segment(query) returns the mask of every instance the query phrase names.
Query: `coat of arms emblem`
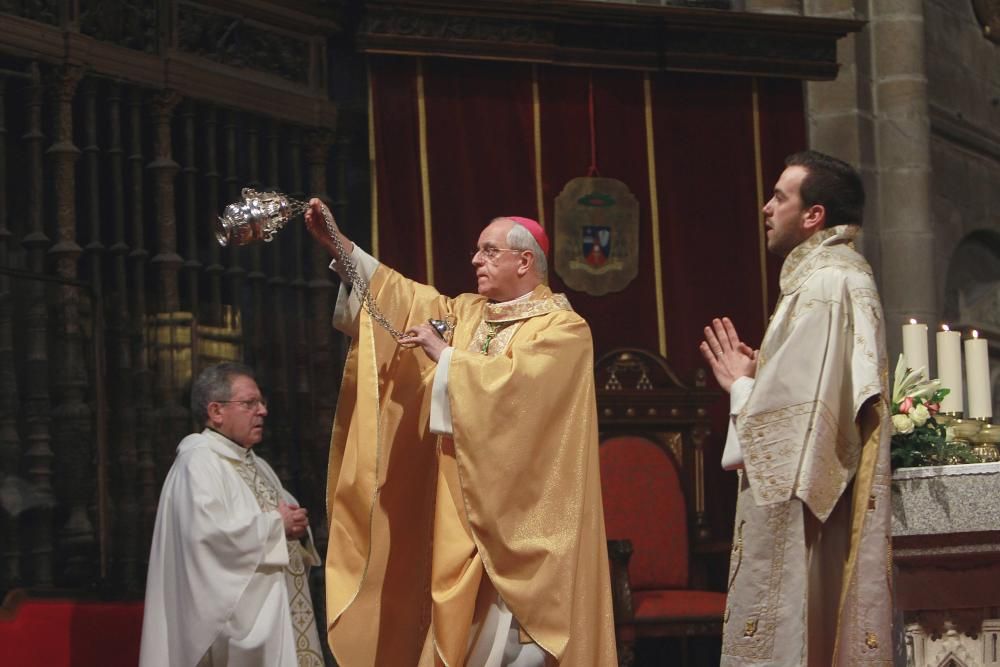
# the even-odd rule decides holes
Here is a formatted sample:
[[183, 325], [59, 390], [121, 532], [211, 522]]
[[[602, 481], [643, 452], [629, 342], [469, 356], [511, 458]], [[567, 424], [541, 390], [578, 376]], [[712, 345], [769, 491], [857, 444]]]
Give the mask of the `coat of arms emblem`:
[[567, 286], [575, 290], [598, 296], [624, 289], [638, 274], [638, 202], [625, 184], [615, 179], [599, 177], [579, 177], [570, 181], [556, 200], [555, 213], [555, 270]]

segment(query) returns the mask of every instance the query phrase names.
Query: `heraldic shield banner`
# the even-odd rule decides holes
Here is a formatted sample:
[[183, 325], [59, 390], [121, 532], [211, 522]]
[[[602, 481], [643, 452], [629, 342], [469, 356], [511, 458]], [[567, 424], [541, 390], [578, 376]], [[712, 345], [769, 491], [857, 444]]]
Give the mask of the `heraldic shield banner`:
[[569, 288], [596, 296], [623, 290], [638, 275], [638, 247], [639, 209], [637, 200], [624, 183], [615, 179], [599, 177], [578, 177], [569, 181], [555, 201], [555, 270]]

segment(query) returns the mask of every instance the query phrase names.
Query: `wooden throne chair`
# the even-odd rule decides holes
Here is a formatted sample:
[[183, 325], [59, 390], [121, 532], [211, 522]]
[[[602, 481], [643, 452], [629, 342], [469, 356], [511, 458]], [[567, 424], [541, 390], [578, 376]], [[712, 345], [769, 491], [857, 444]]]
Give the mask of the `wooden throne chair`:
[[601, 357], [595, 366], [600, 436], [602, 488], [611, 571], [616, 634], [620, 665], [627, 667], [634, 662], [636, 640], [648, 637], [672, 637], [680, 639], [682, 662], [687, 664], [688, 637], [721, 636], [726, 593], [705, 589], [706, 574], [694, 565], [705, 563], [703, 556], [715, 556], [717, 562], [728, 553], [728, 543], [713, 539], [705, 517], [705, 502], [703, 445], [710, 431], [708, 408], [719, 395], [704, 388], [704, 372], [700, 372], [693, 389], [683, 385], [661, 356], [637, 349], [617, 349]]

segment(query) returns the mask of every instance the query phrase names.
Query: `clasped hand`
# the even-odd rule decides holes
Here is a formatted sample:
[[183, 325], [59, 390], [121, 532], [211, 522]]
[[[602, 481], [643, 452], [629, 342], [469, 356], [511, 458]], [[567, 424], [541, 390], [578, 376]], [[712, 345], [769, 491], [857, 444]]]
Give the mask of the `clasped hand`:
[[309, 526], [307, 510], [297, 505], [289, 504], [284, 501], [279, 501], [277, 510], [281, 516], [284, 524], [286, 539], [291, 540], [300, 539], [306, 535]]
[[733, 324], [728, 317], [713, 319], [711, 325], [704, 328], [705, 339], [701, 342], [699, 349], [710, 366], [717, 381], [724, 390], [729, 392], [734, 381], [741, 377], [754, 377], [757, 363], [758, 351], [751, 348], [740, 340]]
[[404, 347], [421, 347], [426, 355], [437, 364], [442, 352], [449, 346], [438, 332], [428, 323], [422, 323], [411, 328], [404, 333], [398, 340], [399, 344]]

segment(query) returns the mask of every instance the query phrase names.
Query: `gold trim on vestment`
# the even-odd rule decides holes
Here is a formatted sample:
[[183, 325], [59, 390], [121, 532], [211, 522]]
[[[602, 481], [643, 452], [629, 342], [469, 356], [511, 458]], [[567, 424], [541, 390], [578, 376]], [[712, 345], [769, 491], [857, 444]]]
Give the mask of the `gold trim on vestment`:
[[573, 310], [568, 300], [564, 294], [554, 294], [550, 296], [537, 299], [487, 304], [484, 310], [484, 321], [494, 323], [517, 321], [561, 310]]
[[537, 64], [532, 64], [531, 68], [532, 76], [532, 115], [535, 163], [535, 179], [537, 214], [537, 220], [543, 229], [545, 229], [545, 217], [542, 170], [542, 150], [540, 108], [540, 97], [537, 70]]
[[517, 325], [524, 320], [561, 310], [573, 310], [565, 294], [548, 294], [548, 287], [539, 284], [529, 298], [499, 303], [487, 303], [483, 311], [483, 317], [467, 349], [488, 356], [497, 356], [503, 352], [519, 327]]
[[846, 240], [846, 245], [853, 248], [852, 242], [860, 231], [860, 227], [856, 225], [841, 225], [836, 227], [822, 229], [791, 251], [783, 263], [779, 280], [782, 296], [786, 296], [797, 290], [817, 268], [835, 266], [873, 276], [870, 264], [858, 253], [842, 253], [830, 247], [817, 252], [812, 252], [830, 238], [839, 237]]
[[431, 207], [427, 139], [427, 126], [423, 66], [423, 58], [417, 58], [417, 81], [418, 123], [420, 165], [424, 228], [424, 242], [426, 269], [426, 283], [434, 286], [434, 272]]
[[646, 148], [650, 195], [650, 218], [652, 237], [654, 271], [659, 349], [660, 355], [666, 358], [667, 352], [665, 326], [665, 316], [659, 221], [658, 194], [656, 175], [656, 164], [650, 80], [648, 72], [643, 74]]
[[[298, 667], [317, 667], [324, 664], [322, 655], [316, 650], [311, 650], [309, 630], [315, 623], [315, 614], [307, 582], [308, 569], [305, 564], [306, 552], [299, 540], [287, 540], [288, 564], [285, 568], [286, 582], [291, 578], [292, 588], [288, 589], [289, 612], [295, 638], [294, 642]], [[259, 471], [252, 451], [248, 449], [243, 459], [226, 458], [232, 465], [239, 476], [251, 490], [261, 511], [266, 512], [276, 511], [281, 500], [279, 491]]]
[[769, 303], [767, 279], [767, 263], [765, 217], [763, 212], [764, 200], [764, 190], [762, 170], [762, 152], [760, 130], [760, 120], [758, 80], [756, 76], [752, 80], [752, 115], [757, 208], [758, 216], [759, 257], [760, 261], [763, 322], [768, 322]]
[[498, 356], [503, 353], [515, 333], [519, 328], [520, 321], [511, 321], [500, 323], [491, 323], [484, 319], [480, 323], [467, 349], [472, 352], [486, 356]]
[[368, 142], [371, 210], [371, 244], [372, 256], [379, 259], [378, 195], [375, 130], [371, 65], [369, 60], [366, 67], [368, 106]]
[[[767, 591], [766, 596], [753, 605], [750, 615], [735, 619], [733, 624], [726, 622], [723, 629], [722, 655], [764, 661], [773, 657], [777, 630], [776, 624], [782, 590], [790, 511], [794, 504], [788, 502], [765, 507], [738, 508], [737, 520], [739, 524], [738, 560], [731, 560], [729, 594], [735, 584], [739, 567], [743, 560], [742, 511], [762, 512], [767, 516], [764, 520], [768, 534], [775, 537], [767, 583], [758, 587]], [[732, 602], [727, 596], [726, 616], [731, 615]], [[743, 501], [753, 504], [752, 498], [743, 498]], [[749, 488], [742, 488], [741, 493], [750, 493]], [[744, 477], [740, 476], [741, 486], [745, 485]]]
[[[874, 513], [862, 499], [881, 494], [883, 503], [889, 503], [891, 478], [880, 472], [880, 461], [884, 470], [886, 454], [880, 450], [882, 444], [881, 429], [886, 425], [884, 415], [890, 409], [884, 392], [872, 405], [872, 429], [861, 448], [861, 456], [854, 479], [849, 556], [844, 566], [842, 580], [847, 584], [842, 588], [837, 618], [840, 623], [848, 622], [844, 617], [849, 597], [856, 597], [858, 593], [859, 556], [866, 527], [874, 518]], [[838, 664], [841, 655], [845, 653], [849, 656], [856, 655], [861, 648], [856, 646], [844, 646], [841, 641], [841, 633], [837, 632], [834, 648], [833, 664]], [[866, 627], [864, 639], [858, 636], [857, 641], [871, 651], [879, 651], [877, 636]], [[887, 590], [892, 593], [892, 580], [891, 538], [886, 540], [888, 549], [887, 578]], [[874, 658], [870, 664], [892, 664]], [[885, 658], [886, 650], [882, 648], [881, 657]], [[875, 638], [874, 646], [868, 641]]]

